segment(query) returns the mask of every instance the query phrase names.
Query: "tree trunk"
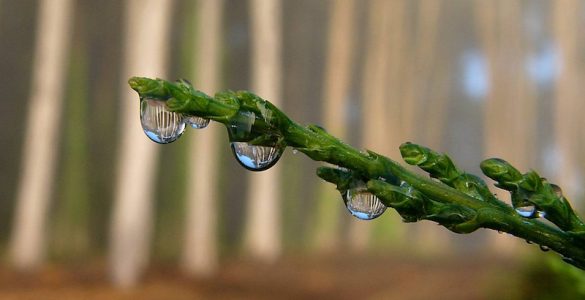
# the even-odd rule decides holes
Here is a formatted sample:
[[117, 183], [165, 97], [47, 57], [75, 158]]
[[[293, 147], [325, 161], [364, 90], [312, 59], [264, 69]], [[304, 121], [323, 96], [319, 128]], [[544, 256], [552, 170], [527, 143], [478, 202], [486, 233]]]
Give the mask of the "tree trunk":
[[[191, 148], [195, 151], [190, 158], [189, 176], [189, 189], [187, 193], [187, 207], [185, 241], [183, 252], [183, 267], [188, 274], [204, 276], [210, 276], [217, 268], [218, 263], [217, 242], [217, 205], [219, 201], [217, 194], [218, 170], [218, 138], [221, 128], [214, 123], [203, 131], [191, 135]], [[219, 87], [221, 65], [220, 58], [222, 51], [222, 21], [223, 0], [200, 0], [196, 8], [198, 22], [195, 43], [195, 47], [198, 51], [194, 68], [197, 88], [207, 93], [215, 93]]]
[[[157, 146], [146, 137], [141, 129], [139, 115], [139, 102], [136, 95], [124, 81], [121, 87], [122, 116], [121, 129], [121, 144], [117, 184], [115, 194], [111, 228], [110, 261], [113, 280], [115, 284], [126, 287], [134, 285], [137, 281], [147, 262], [149, 254], [152, 219], [152, 200], [158, 150]], [[168, 35], [170, 16], [171, 0], [128, 0], [126, 9], [125, 61], [122, 78], [128, 78], [134, 75], [164, 78], [167, 69]]]
[[[327, 50], [325, 70], [323, 103], [324, 125], [327, 130], [342, 140], [347, 139], [347, 103], [352, 76], [352, 62], [354, 46], [355, 0], [330, 1], [331, 13], [327, 45]], [[313, 238], [311, 242], [318, 251], [333, 251], [339, 244], [339, 214], [341, 206], [340, 194], [328, 183], [322, 182], [318, 188], [319, 192], [317, 202], [316, 224], [313, 231]]]
[[37, 268], [43, 261], [46, 247], [45, 234], [46, 219], [52, 187], [56, 157], [57, 144], [59, 140], [59, 121], [61, 114], [63, 92], [64, 74], [67, 69], [65, 62], [69, 46], [70, 29], [72, 8], [72, 1], [66, 0], [40, 0], [31, 96], [29, 107], [23, 151], [21, 176], [17, 193], [17, 203], [13, 228], [11, 246], [12, 262], [16, 268], [24, 270]]
[[[479, 1], [477, 7], [477, 19], [483, 47], [487, 57], [490, 82], [490, 89], [484, 107], [484, 157], [502, 157], [523, 170], [527, 170], [533, 161], [535, 125], [536, 112], [534, 98], [530, 96], [530, 91], [523, 66], [524, 54], [521, 8], [519, 2], [501, 0], [493, 2]], [[495, 234], [490, 237], [495, 247], [508, 253], [514, 252], [516, 248], [514, 241]], [[497, 196], [509, 199], [509, 194], [499, 191]]]
[[555, 177], [556, 183], [562, 187], [566, 196], [573, 200], [579, 199], [582, 195], [582, 178], [583, 174], [579, 174], [578, 164], [578, 150], [580, 138], [579, 131], [583, 127], [582, 114], [584, 107], [582, 97], [584, 89], [582, 88], [583, 82], [580, 58], [583, 56], [579, 54], [578, 41], [582, 31], [579, 21], [579, 13], [583, 9], [578, 5], [583, 2], [572, 0], [560, 0], [553, 3], [554, 33], [559, 53], [559, 74], [556, 80], [554, 115], [554, 120], [556, 145], [555, 154], [559, 156], [559, 162], [556, 166], [558, 172]]
[[[425, 113], [425, 108], [431, 106], [430, 102], [437, 102], [437, 95], [429, 93], [429, 89], [435, 85], [431, 80], [433, 70], [436, 66], [436, 60], [440, 57], [437, 53], [437, 40], [442, 1], [427, 1], [423, 0], [418, 2], [417, 11], [417, 25], [414, 42], [411, 46], [413, 56], [410, 57], [413, 66], [406, 71], [408, 80], [404, 98], [404, 115], [403, 126], [407, 127], [403, 130], [407, 135], [403, 141], [407, 141], [423, 139], [425, 134], [439, 124], [431, 124], [423, 129], [420, 125], [420, 116]], [[421, 249], [421, 255], [431, 255], [446, 252], [449, 247], [449, 233], [433, 224], [423, 224], [414, 228], [416, 231], [414, 243], [417, 249]], [[443, 80], [446, 74], [441, 74]], [[429, 118], [424, 118], [429, 122]]]
[[[281, 105], [281, 32], [281, 0], [250, 0], [252, 31], [252, 90], [277, 106]], [[281, 230], [280, 217], [280, 169], [278, 164], [269, 170], [251, 174], [251, 181], [249, 185], [247, 219], [246, 217], [245, 246], [251, 255], [266, 261], [273, 261], [280, 255], [281, 249], [280, 234]]]
[[[372, 0], [369, 5], [367, 34], [364, 67], [362, 74], [362, 80], [361, 89], [363, 125], [361, 134], [363, 147], [381, 153], [387, 153], [389, 149], [388, 140], [385, 136], [386, 130], [386, 100], [385, 81], [387, 80], [389, 43], [390, 2], [383, 0]], [[352, 218], [349, 231], [349, 241], [353, 250], [362, 251], [367, 247], [370, 239], [371, 222], [366, 222]]]
[[[52, 215], [52, 242], [49, 247], [58, 259], [72, 260], [78, 263], [88, 258], [91, 249], [90, 218], [89, 176], [88, 167], [89, 162], [88, 143], [89, 138], [88, 121], [88, 86], [89, 82], [87, 43], [83, 37], [80, 42], [75, 43], [72, 49], [70, 69], [68, 79], [69, 84], [65, 110], [65, 119], [62, 173], [59, 177], [59, 196], [56, 200], [55, 211]], [[85, 36], [85, 31], [75, 33], [77, 38]], [[84, 26], [77, 26], [78, 31]]]

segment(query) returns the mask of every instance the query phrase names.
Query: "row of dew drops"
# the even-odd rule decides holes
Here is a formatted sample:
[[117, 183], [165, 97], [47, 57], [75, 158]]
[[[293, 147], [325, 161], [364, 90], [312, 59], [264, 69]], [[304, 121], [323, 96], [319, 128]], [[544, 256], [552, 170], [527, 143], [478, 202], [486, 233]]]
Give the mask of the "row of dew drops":
[[[195, 129], [204, 129], [209, 123], [208, 119], [195, 116], [190, 116], [170, 111], [167, 107], [164, 101], [146, 98], [140, 100], [140, 114], [141, 124], [144, 131], [148, 138], [157, 143], [162, 144], [167, 144], [175, 141], [183, 134], [187, 125]], [[266, 170], [275, 165], [283, 153], [285, 147], [275, 147], [251, 145], [245, 142], [235, 142], [231, 141], [231, 147], [232, 151], [237, 161], [245, 168], [252, 171], [261, 171]], [[342, 197], [347, 208], [352, 215], [363, 220], [371, 220], [376, 218], [383, 214], [387, 207], [374, 195], [366, 190], [365, 184], [362, 184], [345, 192]], [[251, 130], [251, 124], [248, 125], [248, 130]]]
[[[186, 115], [169, 111], [164, 101], [146, 98], [140, 100], [140, 115], [142, 127], [146, 135], [153, 141], [160, 144], [168, 144], [178, 139], [184, 133], [187, 124], [196, 129], [203, 129], [209, 124], [209, 120], [201, 117]], [[261, 171], [266, 170], [275, 165], [283, 153], [285, 147], [276, 147], [252, 145], [245, 142], [237, 142], [231, 141], [231, 148], [236, 160], [245, 168], [252, 171]], [[371, 220], [377, 218], [385, 212], [386, 206], [374, 195], [367, 190], [366, 186], [362, 183], [344, 193], [342, 197], [347, 208], [352, 215], [363, 220]], [[516, 211], [521, 217], [532, 218], [544, 217], [545, 213], [539, 210], [533, 205], [527, 203], [516, 207]], [[251, 128], [252, 123], [246, 125], [248, 132]]]

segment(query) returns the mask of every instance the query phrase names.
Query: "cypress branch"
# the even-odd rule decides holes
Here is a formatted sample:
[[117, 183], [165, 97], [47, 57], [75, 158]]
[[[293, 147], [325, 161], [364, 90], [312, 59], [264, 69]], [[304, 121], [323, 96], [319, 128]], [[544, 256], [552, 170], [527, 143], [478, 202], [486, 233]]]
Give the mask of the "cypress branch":
[[[169, 110], [187, 115], [196, 116], [222, 123], [230, 130], [230, 138], [235, 141], [261, 146], [293, 147], [315, 161], [323, 161], [337, 166], [339, 168], [321, 167], [316, 171], [319, 177], [336, 185], [338, 190], [343, 194], [358, 182], [366, 182], [367, 189], [381, 200], [383, 204], [396, 210], [407, 223], [425, 220], [433, 221], [456, 233], [470, 233], [480, 228], [490, 229], [508, 233], [559, 253], [565, 261], [585, 270], [585, 225], [558, 187], [532, 171], [523, 174], [505, 161], [497, 158], [487, 159], [480, 164], [483, 173], [497, 182], [496, 187], [509, 191], [512, 196], [512, 207], [494, 196], [484, 181], [477, 176], [461, 171], [448, 156], [419, 145], [406, 143], [400, 146], [401, 154], [406, 163], [417, 166], [428, 173], [430, 178], [424, 177], [408, 170], [395, 161], [371, 151], [360, 151], [346, 144], [315, 125], [302, 126], [294, 122], [275, 106], [248, 91], [229, 91], [218, 93], [212, 97], [194, 89], [190, 83], [184, 80], [175, 82], [133, 76], [129, 81], [130, 86], [143, 98], [165, 101]], [[239, 123], [252, 117], [253, 122], [249, 131], [233, 132]], [[540, 221], [541, 216], [549, 220], [552, 224]], [[529, 209], [520, 215], [516, 209]]]

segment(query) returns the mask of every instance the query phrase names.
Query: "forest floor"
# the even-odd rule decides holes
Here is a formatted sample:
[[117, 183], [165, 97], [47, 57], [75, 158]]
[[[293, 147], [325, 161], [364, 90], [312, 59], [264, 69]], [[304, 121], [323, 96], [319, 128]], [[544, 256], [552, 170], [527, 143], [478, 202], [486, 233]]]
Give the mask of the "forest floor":
[[190, 278], [184, 275], [176, 268], [158, 266], [150, 269], [137, 287], [126, 289], [116, 289], [107, 279], [104, 264], [79, 267], [48, 266], [36, 274], [25, 274], [4, 270], [0, 271], [0, 299], [468, 299], [507, 299], [516, 298], [511, 292], [517, 281], [514, 277], [520, 265], [500, 258], [486, 257], [459, 259], [439, 259], [415, 260], [410, 258], [374, 257], [312, 257], [306, 258], [287, 258], [270, 265], [254, 263], [250, 261], [228, 261], [216, 275], [206, 280]]

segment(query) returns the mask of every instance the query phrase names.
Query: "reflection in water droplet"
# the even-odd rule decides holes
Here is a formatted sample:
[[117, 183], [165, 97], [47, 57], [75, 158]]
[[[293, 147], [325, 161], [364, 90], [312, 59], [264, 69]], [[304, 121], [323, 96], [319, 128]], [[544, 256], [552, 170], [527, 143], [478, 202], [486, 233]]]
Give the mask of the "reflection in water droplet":
[[202, 129], [208, 126], [209, 122], [210, 122], [209, 119], [207, 119], [195, 116], [184, 116], [185, 120], [185, 123], [190, 125], [192, 128], [197, 129]]
[[164, 144], [171, 143], [180, 137], [184, 131], [185, 125], [182, 115], [168, 110], [164, 101], [160, 101], [152, 99], [141, 99], [141, 106], [140, 115], [142, 127], [147, 136], [153, 141], [157, 143]]
[[545, 252], [549, 251], [550, 249], [549, 247], [544, 245], [540, 245], [540, 249]]
[[535, 206], [530, 204], [527, 204], [523, 206], [519, 206], [515, 208], [516, 212], [521, 216], [527, 218], [532, 218], [545, 217], [546, 213], [543, 211], [539, 211]]
[[274, 166], [281, 156], [285, 148], [283, 147], [277, 147], [261, 146], [251, 145], [245, 142], [232, 142], [231, 145], [232, 150], [238, 162], [247, 169], [253, 171], [262, 171]]
[[371, 220], [376, 218], [383, 214], [386, 209], [386, 207], [376, 196], [371, 193], [364, 187], [358, 187], [347, 190], [343, 197], [345, 203], [347, 208], [351, 214], [359, 219], [364, 220]]

